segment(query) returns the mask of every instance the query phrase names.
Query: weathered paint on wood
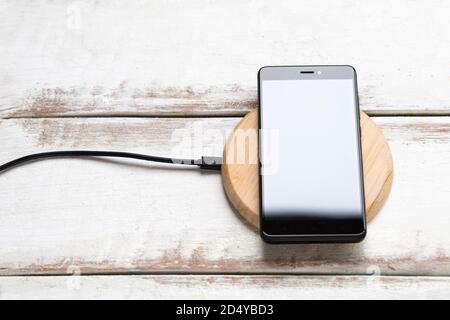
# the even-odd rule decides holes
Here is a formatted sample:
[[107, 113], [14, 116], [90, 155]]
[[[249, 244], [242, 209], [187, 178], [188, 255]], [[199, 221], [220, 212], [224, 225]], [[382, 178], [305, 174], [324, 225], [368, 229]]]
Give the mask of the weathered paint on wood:
[[[381, 212], [370, 224], [367, 238], [362, 244], [342, 245], [318, 245], [272, 246], [263, 243], [256, 232], [233, 212], [224, 194], [220, 173], [203, 173], [192, 168], [174, 168], [163, 165], [121, 160], [59, 159], [36, 162], [0, 174], [0, 201], [2, 208], [0, 219], [0, 275], [64, 274], [76, 266], [84, 273], [197, 272], [221, 272], [337, 274], [366, 274], [378, 269], [383, 274], [408, 275], [448, 275], [450, 271], [450, 241], [448, 234], [450, 198], [450, 120], [446, 117], [382, 117], [375, 119], [390, 143], [396, 171], [391, 195]], [[159, 155], [185, 156], [220, 155], [227, 133], [238, 122], [239, 118], [113, 118], [69, 118], [65, 119], [13, 119], [0, 121], [0, 133], [3, 143], [0, 153], [0, 163], [34, 151], [62, 149], [93, 149], [126, 150]]]
[[74, 276], [42, 277], [0, 277], [0, 299], [16, 299], [20, 298], [35, 299], [240, 299], [396, 299], [448, 299], [450, 295], [450, 279], [446, 277], [407, 277], [363, 276], [280, 276], [274, 275], [266, 276], [188, 275], [153, 275], [149, 276], [100, 276], [78, 277]]
[[[81, 148], [126, 150], [178, 156], [220, 155], [227, 133], [239, 118], [181, 119], [185, 117], [241, 116], [256, 106], [256, 72], [260, 66], [286, 64], [352, 64], [357, 68], [362, 109], [371, 115], [450, 115], [449, 82], [450, 2], [443, 0], [420, 2], [410, 0], [366, 2], [362, 1], [238, 1], [144, 1], [123, 3], [119, 1], [0, 1], [0, 119], [1, 138], [0, 163], [34, 151]], [[360, 245], [285, 246], [273, 247], [262, 244], [256, 233], [232, 212], [224, 194], [219, 175], [131, 161], [61, 159], [34, 163], [0, 175], [0, 298], [170, 298], [241, 297], [254, 298], [444, 298], [449, 296], [448, 277], [422, 277], [417, 275], [450, 275], [450, 240], [447, 233], [450, 184], [450, 133], [448, 117], [388, 117], [376, 119], [391, 143], [396, 169], [393, 191], [387, 204], [370, 226], [368, 239]], [[82, 277], [78, 288], [73, 277], [9, 277], [5, 275], [70, 274], [77, 273], [194, 273], [199, 272], [242, 273], [316, 273], [322, 276], [256, 276], [182, 275]], [[173, 119], [81, 119], [57, 119], [57, 117], [97, 117], [122, 116], [181, 117]], [[396, 277], [361, 277], [326, 276], [322, 274], [374, 274], [392, 275]]]
[[365, 2], [356, 0], [334, 1], [302, 1], [290, 0], [275, 3], [269, 0], [251, 1], [142, 1], [127, 3], [116, 1], [59, 1], [39, 0], [32, 3], [20, 0], [1, 2], [0, 7], [0, 117], [16, 117], [93, 115], [223, 115], [240, 116], [256, 106], [256, 74], [260, 66], [290, 64], [351, 64], [357, 68], [361, 101], [365, 111], [372, 114], [450, 114], [450, 78], [449, 63], [450, 40], [449, 0], [419, 2], [411, 0]]

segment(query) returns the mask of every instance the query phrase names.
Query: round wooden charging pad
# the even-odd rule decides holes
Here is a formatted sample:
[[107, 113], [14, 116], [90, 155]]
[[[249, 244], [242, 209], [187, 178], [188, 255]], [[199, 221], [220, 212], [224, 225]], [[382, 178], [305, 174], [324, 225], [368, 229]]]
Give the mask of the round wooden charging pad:
[[[224, 150], [222, 172], [223, 183], [227, 196], [238, 213], [251, 224], [257, 228], [259, 227], [259, 191], [258, 154], [258, 111], [254, 110], [247, 114], [236, 126]], [[391, 153], [388, 143], [377, 126], [365, 113], [361, 112], [360, 120], [362, 145], [364, 176], [366, 215], [367, 221], [372, 220], [384, 203], [388, 196], [391, 189], [393, 176], [393, 162]]]

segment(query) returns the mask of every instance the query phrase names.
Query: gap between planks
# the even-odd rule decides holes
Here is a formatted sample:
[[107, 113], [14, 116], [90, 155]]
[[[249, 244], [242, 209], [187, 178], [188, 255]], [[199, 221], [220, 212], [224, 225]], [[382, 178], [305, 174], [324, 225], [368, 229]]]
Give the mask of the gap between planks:
[[[62, 115], [34, 116], [12, 116], [0, 117], [0, 120], [29, 119], [55, 119], [100, 118], [169, 118], [173, 119], [194, 118], [232, 118], [245, 116], [251, 110], [243, 112], [227, 113], [194, 113], [183, 115], [178, 114], [158, 113], [145, 114], [139, 113], [123, 113], [101, 114], [84, 114]], [[450, 111], [432, 110], [423, 111], [423, 112], [409, 110], [387, 111], [365, 111], [362, 109], [369, 117], [446, 117], [450, 116]]]
[[[60, 272], [46, 273], [19, 273], [15, 272], [10, 274], [6, 273], [0, 275], [0, 279], [5, 278], [38, 277], [68, 277], [75, 276], [90, 277], [127, 276], [131, 277], [150, 276], [223, 276], [262, 277], [266, 276], [287, 277], [313, 277], [317, 278], [338, 277], [358, 277], [362, 278], [375, 276], [387, 278], [415, 278], [419, 277], [434, 278], [450, 278], [450, 275], [438, 274], [406, 274], [399, 273], [393, 274], [385, 273], [381, 274], [359, 273], [313, 273], [291, 272], [272, 272], [268, 271], [254, 272], [243, 271], [216, 272], [209, 272], [201, 271], [197, 272], [187, 271], [136, 271], [110, 272], [106, 271], [104, 272], [82, 272], [74, 274]], [[0, 269], [2, 271], [6, 270]]]

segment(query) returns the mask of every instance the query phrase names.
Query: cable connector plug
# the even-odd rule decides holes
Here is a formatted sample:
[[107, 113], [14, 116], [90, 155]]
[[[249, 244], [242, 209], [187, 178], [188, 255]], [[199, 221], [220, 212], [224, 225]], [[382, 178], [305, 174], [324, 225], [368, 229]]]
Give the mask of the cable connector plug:
[[202, 156], [201, 158], [201, 162], [198, 166], [202, 169], [211, 170], [221, 170], [222, 162], [222, 158], [220, 157], [214, 157], [206, 156]]

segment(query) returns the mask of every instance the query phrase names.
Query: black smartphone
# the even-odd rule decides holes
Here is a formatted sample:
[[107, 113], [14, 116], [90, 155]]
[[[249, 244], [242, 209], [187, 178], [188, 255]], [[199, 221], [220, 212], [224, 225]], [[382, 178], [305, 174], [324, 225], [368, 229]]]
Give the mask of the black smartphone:
[[271, 243], [359, 242], [365, 238], [366, 230], [363, 174], [360, 133], [359, 112], [356, 72], [352, 66], [269, 66], [261, 68], [258, 73], [259, 119], [260, 221], [260, 231], [264, 241]]

